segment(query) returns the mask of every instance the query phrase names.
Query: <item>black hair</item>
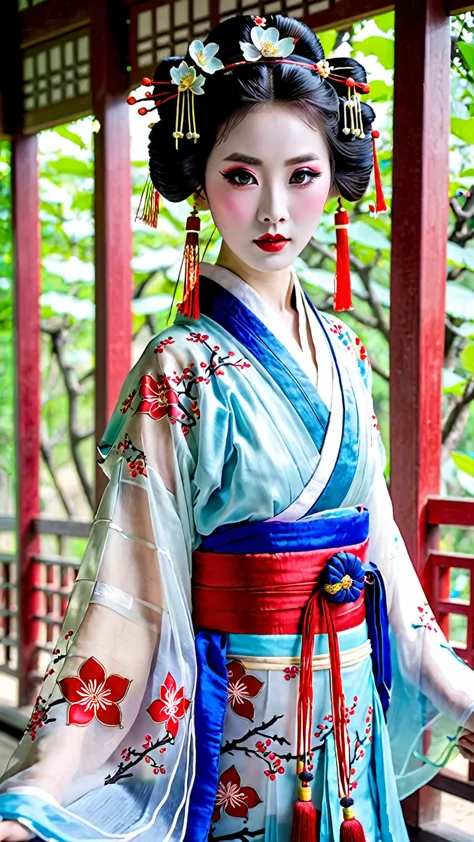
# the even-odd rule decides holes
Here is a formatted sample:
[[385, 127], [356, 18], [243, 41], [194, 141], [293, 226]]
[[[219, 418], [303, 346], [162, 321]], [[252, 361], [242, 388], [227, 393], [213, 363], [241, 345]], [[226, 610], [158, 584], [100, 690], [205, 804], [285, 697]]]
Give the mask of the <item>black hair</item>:
[[[300, 21], [277, 14], [266, 16], [266, 28], [277, 27], [281, 38], [290, 37], [297, 39], [295, 50], [288, 58], [291, 63], [252, 62], [210, 75], [198, 70], [205, 78], [204, 95], [194, 96], [197, 128], [200, 137], [197, 143], [184, 137], [176, 150], [174, 134], [176, 113], [176, 98], [158, 107], [159, 120], [151, 129], [149, 146], [150, 176], [155, 187], [167, 200], [180, 201], [205, 187], [204, 176], [207, 159], [217, 139], [220, 125], [230, 127], [256, 105], [268, 102], [282, 102], [297, 110], [305, 120], [321, 129], [326, 137], [330, 154], [333, 184], [343, 198], [350, 201], [358, 200], [366, 191], [373, 165], [371, 126], [376, 114], [366, 102], [360, 102], [365, 138], [344, 133], [344, 105], [347, 101], [347, 87], [344, 81], [338, 82], [323, 78], [318, 72], [299, 66], [296, 62], [319, 62], [325, 58], [320, 40], [312, 30]], [[251, 43], [250, 32], [256, 21], [252, 16], [234, 16], [215, 27], [203, 43], [215, 42], [219, 45], [218, 58], [226, 65], [243, 60], [240, 41]], [[337, 75], [367, 83], [365, 68], [354, 59], [336, 58]], [[171, 57], [161, 62], [155, 72], [154, 81], [169, 81], [171, 68], [178, 66], [183, 59], [191, 66], [195, 66], [189, 54], [184, 57]], [[161, 93], [159, 85], [154, 88], [154, 94]]]

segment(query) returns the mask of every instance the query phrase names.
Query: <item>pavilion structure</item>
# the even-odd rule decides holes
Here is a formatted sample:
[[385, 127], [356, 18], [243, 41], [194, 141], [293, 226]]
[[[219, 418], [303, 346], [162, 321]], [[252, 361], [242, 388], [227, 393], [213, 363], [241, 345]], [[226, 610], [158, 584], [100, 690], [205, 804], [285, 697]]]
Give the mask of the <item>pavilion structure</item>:
[[[446, 556], [437, 549], [438, 525], [474, 526], [474, 501], [440, 498], [441, 401], [444, 331], [449, 172], [448, 167], [450, 112], [450, 16], [474, 10], [474, 0], [206, 0], [2, 0], [4, 48], [0, 53], [0, 134], [11, 140], [14, 250], [17, 389], [17, 519], [0, 517], [0, 530], [17, 532], [17, 555], [0, 555], [2, 608], [0, 614], [0, 672], [19, 679], [21, 705], [30, 703], [41, 624], [47, 624], [49, 642], [61, 619], [47, 613], [52, 595], [61, 595], [63, 610], [67, 601], [68, 559], [40, 554], [39, 535], [87, 535], [87, 525], [45, 519], [39, 516], [40, 323], [39, 319], [40, 255], [37, 131], [93, 113], [101, 127], [95, 137], [96, 388], [96, 430], [103, 431], [130, 366], [131, 330], [131, 289], [130, 154], [128, 94], [164, 55], [183, 54], [191, 39], [204, 36], [216, 23], [235, 13], [262, 14], [280, 12], [299, 17], [317, 31], [336, 28], [395, 9], [395, 46], [390, 355], [391, 492], [396, 516], [413, 561], [423, 579], [438, 619], [446, 630], [450, 614], [464, 614], [468, 624], [467, 647], [459, 653], [474, 667], [474, 556]], [[437, 820], [442, 789], [474, 802], [474, 765], [465, 780], [443, 772], [431, 784], [406, 802], [406, 816], [413, 828]], [[449, 602], [449, 568], [463, 568], [471, 572], [471, 601], [469, 606]], [[415, 838], [442, 842], [447, 837], [433, 825], [429, 835], [419, 834]], [[46, 566], [48, 586], [41, 584]]]

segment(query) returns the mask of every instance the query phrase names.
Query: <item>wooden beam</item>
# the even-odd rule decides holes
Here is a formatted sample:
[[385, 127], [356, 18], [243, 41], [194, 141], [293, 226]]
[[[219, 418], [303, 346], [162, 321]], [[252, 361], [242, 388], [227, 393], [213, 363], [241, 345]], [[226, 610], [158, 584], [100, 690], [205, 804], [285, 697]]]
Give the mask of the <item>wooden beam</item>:
[[30, 675], [34, 668], [35, 647], [38, 625], [33, 618], [39, 607], [39, 594], [33, 590], [39, 584], [38, 569], [32, 557], [39, 551], [39, 543], [33, 529], [34, 519], [39, 515], [40, 393], [40, 332], [39, 309], [40, 279], [40, 243], [37, 145], [36, 135], [26, 138], [16, 138], [12, 144], [12, 220], [15, 260], [15, 315], [17, 454], [17, 496], [18, 610], [19, 705], [30, 703], [33, 689], [30, 683]]
[[372, 18], [385, 12], [392, 11], [395, 5], [394, 0], [340, 0], [329, 9], [304, 16], [304, 22], [313, 29], [320, 30], [332, 28], [341, 28], [367, 18]]
[[[125, 23], [125, 10], [120, 0], [106, 0], [100, 3], [89, 0], [91, 24], [91, 83], [94, 113], [101, 127], [95, 136], [95, 192], [96, 346], [95, 421], [97, 440], [101, 438], [114, 407], [124, 379], [130, 368], [131, 350], [131, 309], [132, 279], [130, 266], [132, 250], [130, 201], [131, 195], [129, 112], [126, 101], [127, 81], [124, 57], [120, 51], [122, 27]], [[103, 472], [97, 468], [96, 479], [96, 494], [99, 499], [105, 483]]]
[[47, 0], [46, 4], [35, 5], [19, 14], [21, 30], [21, 43], [22, 49], [52, 39], [81, 27], [89, 23], [89, 12], [87, 0]]
[[474, 13], [474, 2], [470, 1], [471, 2], [463, 2], [463, 0], [448, 0], [448, 13], [453, 16], [472, 11]]
[[[446, 274], [446, 245], [448, 220], [450, 88], [450, 26], [444, 0], [404, 0], [396, 4], [395, 31], [391, 306], [390, 344], [391, 470], [391, 491], [395, 515], [415, 567], [421, 576], [427, 559], [430, 536], [427, 520], [427, 497], [440, 493], [441, 407]], [[414, 827], [439, 818], [440, 794], [426, 787], [403, 802], [406, 821]]]
[[437, 525], [449, 525], [469, 527], [474, 526], [474, 500], [467, 498], [445, 498], [436, 496], [428, 498], [427, 519], [428, 524]]

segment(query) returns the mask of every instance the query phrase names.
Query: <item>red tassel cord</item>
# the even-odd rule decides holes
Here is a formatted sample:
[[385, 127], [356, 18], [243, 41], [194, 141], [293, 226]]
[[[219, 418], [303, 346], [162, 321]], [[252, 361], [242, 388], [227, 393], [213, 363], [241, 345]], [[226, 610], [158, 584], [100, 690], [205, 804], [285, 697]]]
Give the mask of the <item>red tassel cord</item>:
[[136, 215], [135, 220], [142, 221], [150, 227], [156, 229], [158, 225], [160, 195], [148, 177], [143, 189]]
[[298, 799], [294, 805], [291, 842], [317, 842], [317, 811], [311, 799], [311, 782], [314, 777], [309, 767], [309, 758], [313, 713], [313, 660], [314, 640], [316, 616], [315, 611], [317, 594], [314, 594], [309, 601], [304, 616], [300, 668], [298, 701], [297, 774], [299, 780], [298, 793]]
[[345, 711], [345, 702], [341, 672], [339, 643], [332, 616], [330, 607], [323, 593], [321, 593], [321, 607], [324, 614], [327, 628], [330, 662], [330, 682], [334, 735], [336, 753], [340, 802], [343, 813], [343, 819], [340, 830], [340, 842], [367, 842], [362, 825], [355, 817], [353, 809], [354, 800], [349, 796], [350, 788], [350, 742], [348, 734]]
[[184, 255], [185, 272], [183, 301], [180, 310], [184, 315], [193, 319], [200, 318], [199, 289], [200, 259], [199, 254], [199, 241], [200, 221], [198, 216], [196, 207], [194, 207], [192, 213], [188, 218], [186, 224], [186, 237]]
[[334, 301], [334, 311], [339, 312], [353, 309], [352, 301], [351, 280], [350, 274], [348, 230], [349, 224], [349, 215], [347, 210], [343, 208], [341, 198], [338, 199], [338, 209], [335, 215], [336, 241], [336, 271]]
[[379, 213], [383, 213], [387, 211], [387, 208], [384, 196], [380, 170], [378, 161], [375, 141], [380, 137], [380, 133], [376, 130], [372, 130], [373, 161], [376, 193], [376, 205], [370, 204], [369, 207], [370, 213], [375, 219]]

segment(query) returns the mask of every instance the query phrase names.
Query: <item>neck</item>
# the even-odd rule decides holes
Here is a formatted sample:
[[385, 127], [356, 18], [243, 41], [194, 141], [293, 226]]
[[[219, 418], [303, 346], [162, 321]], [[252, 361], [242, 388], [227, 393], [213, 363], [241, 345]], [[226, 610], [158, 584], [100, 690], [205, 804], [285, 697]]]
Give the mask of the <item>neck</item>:
[[217, 259], [216, 264], [228, 269], [254, 288], [263, 300], [278, 312], [293, 311], [291, 301], [294, 284], [290, 267], [274, 272], [261, 272], [250, 267], [241, 260], [223, 242]]

